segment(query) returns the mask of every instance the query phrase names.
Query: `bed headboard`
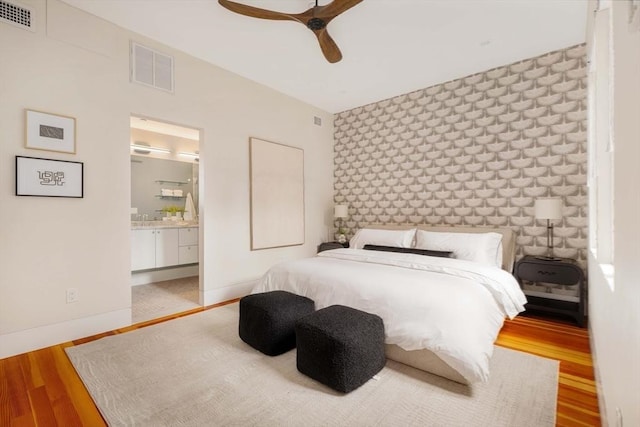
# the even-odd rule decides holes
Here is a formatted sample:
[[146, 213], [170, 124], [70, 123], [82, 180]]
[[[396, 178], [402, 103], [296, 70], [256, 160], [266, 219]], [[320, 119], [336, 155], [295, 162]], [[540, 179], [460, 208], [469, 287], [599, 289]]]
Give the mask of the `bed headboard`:
[[415, 228], [430, 231], [450, 232], [471, 233], [482, 233], [493, 232], [502, 234], [502, 243], [503, 249], [502, 268], [512, 274], [515, 258], [516, 249], [515, 240], [515, 234], [513, 230], [508, 228], [479, 227], [457, 226], [442, 226], [420, 225], [401, 225], [379, 224], [370, 224], [365, 227], [370, 228], [397, 230], [401, 230]]

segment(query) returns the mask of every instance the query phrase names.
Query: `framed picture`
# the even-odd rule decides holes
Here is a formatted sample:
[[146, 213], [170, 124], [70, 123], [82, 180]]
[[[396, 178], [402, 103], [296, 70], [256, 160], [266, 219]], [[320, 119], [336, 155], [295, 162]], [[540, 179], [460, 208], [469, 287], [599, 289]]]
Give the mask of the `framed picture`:
[[256, 138], [250, 138], [250, 169], [251, 249], [255, 250], [304, 244], [305, 233], [304, 212], [304, 153], [302, 149], [274, 143]]
[[26, 110], [26, 148], [52, 151], [68, 153], [75, 153], [75, 118], [50, 114], [31, 110]]
[[68, 197], [71, 198], [83, 198], [83, 163], [79, 162], [46, 159], [20, 156], [16, 156], [16, 196]]

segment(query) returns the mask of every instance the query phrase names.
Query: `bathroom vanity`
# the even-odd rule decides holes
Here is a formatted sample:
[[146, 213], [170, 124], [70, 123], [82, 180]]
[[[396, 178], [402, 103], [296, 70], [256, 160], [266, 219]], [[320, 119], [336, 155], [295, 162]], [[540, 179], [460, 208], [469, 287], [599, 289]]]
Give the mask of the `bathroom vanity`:
[[172, 221], [133, 221], [131, 231], [131, 271], [137, 271], [199, 263], [198, 225], [196, 221], [182, 221], [178, 222]]

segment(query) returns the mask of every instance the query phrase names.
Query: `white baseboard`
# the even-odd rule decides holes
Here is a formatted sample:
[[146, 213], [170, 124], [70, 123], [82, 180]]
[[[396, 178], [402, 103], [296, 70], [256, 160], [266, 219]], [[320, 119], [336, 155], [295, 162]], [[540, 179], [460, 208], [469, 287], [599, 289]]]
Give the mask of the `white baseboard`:
[[[91, 316], [11, 333], [0, 335], [0, 359], [78, 339], [113, 330], [131, 325], [132, 317], [131, 308]], [[221, 288], [214, 289], [204, 292], [200, 291], [200, 301], [205, 306], [211, 305], [248, 295], [259, 280], [255, 280], [241, 283]], [[198, 265], [189, 268], [196, 268], [195, 272], [182, 277], [189, 277], [197, 274]]]
[[258, 281], [258, 279], [221, 288], [204, 291], [200, 290], [200, 301], [202, 305], [206, 306], [242, 297], [249, 294]]
[[6, 334], [0, 335], [0, 359], [82, 338], [131, 325], [131, 309], [129, 308], [110, 312], [44, 326]]
[[143, 285], [151, 283], [195, 276], [199, 275], [199, 264], [191, 265], [172, 268], [168, 268], [155, 270], [150, 270], [135, 272], [131, 272], [131, 286]]

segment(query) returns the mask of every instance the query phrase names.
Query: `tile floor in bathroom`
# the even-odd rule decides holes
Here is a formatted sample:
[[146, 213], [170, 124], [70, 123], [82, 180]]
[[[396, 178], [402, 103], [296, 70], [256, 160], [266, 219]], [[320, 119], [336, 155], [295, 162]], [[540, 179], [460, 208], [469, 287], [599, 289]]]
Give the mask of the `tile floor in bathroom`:
[[199, 276], [193, 276], [191, 277], [171, 280], [142, 285], [132, 286], [132, 323], [137, 323], [200, 307], [199, 300]]

